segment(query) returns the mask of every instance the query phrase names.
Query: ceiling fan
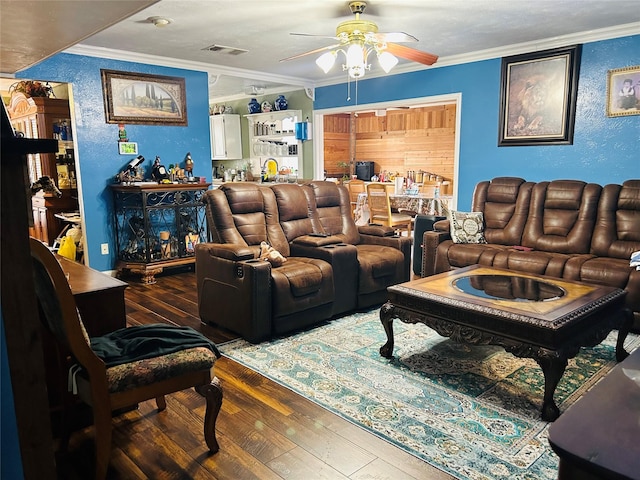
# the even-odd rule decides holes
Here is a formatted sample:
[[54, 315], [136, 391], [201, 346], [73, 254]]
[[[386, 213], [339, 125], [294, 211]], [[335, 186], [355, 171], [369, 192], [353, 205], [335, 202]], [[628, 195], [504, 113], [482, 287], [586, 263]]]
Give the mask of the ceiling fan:
[[365, 1], [349, 1], [349, 8], [356, 18], [341, 22], [337, 27], [335, 36], [331, 36], [297, 33], [290, 33], [294, 35], [328, 38], [339, 41], [338, 43], [286, 58], [280, 61], [287, 61], [326, 51], [315, 62], [327, 73], [332, 67], [340, 51], [345, 55], [344, 71], [348, 71], [349, 77], [357, 79], [362, 77], [371, 66], [368, 62], [369, 53], [375, 52], [382, 67], [387, 73], [398, 63], [398, 57], [427, 65], [431, 65], [436, 62], [439, 56], [398, 44], [418, 41], [415, 37], [403, 32], [394, 32], [386, 33], [378, 32], [377, 23], [359, 18], [367, 6]]

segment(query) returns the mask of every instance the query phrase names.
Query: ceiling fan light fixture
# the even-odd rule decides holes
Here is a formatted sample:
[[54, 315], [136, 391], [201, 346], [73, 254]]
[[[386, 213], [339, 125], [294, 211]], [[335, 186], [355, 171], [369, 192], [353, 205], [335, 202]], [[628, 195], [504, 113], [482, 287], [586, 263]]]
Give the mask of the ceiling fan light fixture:
[[330, 51], [325, 53], [316, 59], [316, 63], [324, 72], [326, 75], [330, 71], [335, 63], [337, 55], [337, 51]]
[[394, 66], [398, 64], [398, 58], [392, 54], [386, 51], [378, 53], [378, 60], [380, 65], [385, 72], [385, 73], [389, 73]]

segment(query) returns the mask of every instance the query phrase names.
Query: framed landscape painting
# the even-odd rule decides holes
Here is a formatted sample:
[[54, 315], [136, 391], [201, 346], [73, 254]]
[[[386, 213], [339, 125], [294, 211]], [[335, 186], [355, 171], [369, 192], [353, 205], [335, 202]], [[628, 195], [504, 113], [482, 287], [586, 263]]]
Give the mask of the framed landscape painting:
[[608, 71], [607, 86], [607, 106], [606, 110], [607, 116], [612, 117], [640, 114], [640, 66], [632, 66]]
[[106, 120], [107, 123], [187, 126], [185, 78], [115, 71], [102, 69], [101, 73]]
[[574, 127], [578, 77], [580, 58], [580, 45], [572, 46], [502, 58], [501, 81], [501, 91], [499, 111], [499, 146], [510, 146], [552, 144], [572, 144]]

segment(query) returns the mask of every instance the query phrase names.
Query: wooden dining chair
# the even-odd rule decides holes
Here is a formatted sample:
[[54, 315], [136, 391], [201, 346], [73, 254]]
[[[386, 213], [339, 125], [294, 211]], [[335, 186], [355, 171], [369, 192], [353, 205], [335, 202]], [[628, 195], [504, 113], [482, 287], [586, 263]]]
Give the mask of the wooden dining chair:
[[353, 215], [355, 219], [355, 210], [357, 205], [358, 199], [359, 194], [366, 192], [365, 184], [363, 180], [353, 179], [347, 183], [347, 186], [349, 191], [352, 215]]
[[406, 230], [409, 237], [411, 237], [412, 225], [412, 217], [408, 215], [400, 213], [393, 213], [391, 210], [391, 205], [388, 192], [383, 184], [372, 183], [367, 185], [367, 196], [370, 212], [370, 223], [379, 223], [388, 226], [397, 230]]
[[[89, 338], [78, 312], [69, 284], [59, 263], [51, 251], [39, 241], [31, 237], [30, 244], [36, 293], [43, 325], [52, 335], [60, 358], [70, 369], [74, 393], [84, 402], [92, 407], [95, 433], [96, 479], [101, 480], [106, 477], [110, 457], [112, 433], [112, 412], [136, 405], [140, 402], [155, 399], [159, 412], [166, 408], [165, 395], [192, 387], [207, 399], [204, 420], [204, 438], [210, 452], [215, 453], [219, 448], [215, 432], [216, 419], [222, 405], [222, 391], [219, 381], [213, 374], [213, 366], [219, 354], [215, 346], [205, 337], [189, 327], [178, 327], [167, 325], [146, 325], [119, 329], [105, 336]], [[62, 436], [62, 449], [66, 448], [68, 432], [65, 427]]]

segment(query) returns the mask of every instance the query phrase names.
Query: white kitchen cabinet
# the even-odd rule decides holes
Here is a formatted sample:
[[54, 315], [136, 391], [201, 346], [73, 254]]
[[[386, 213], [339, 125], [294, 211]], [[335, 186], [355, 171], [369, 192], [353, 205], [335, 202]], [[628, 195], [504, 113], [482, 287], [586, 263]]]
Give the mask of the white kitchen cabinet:
[[243, 159], [242, 150], [241, 132], [240, 121], [240, 115], [236, 114], [221, 114], [210, 116], [210, 127], [212, 158], [214, 160], [222, 160]]

